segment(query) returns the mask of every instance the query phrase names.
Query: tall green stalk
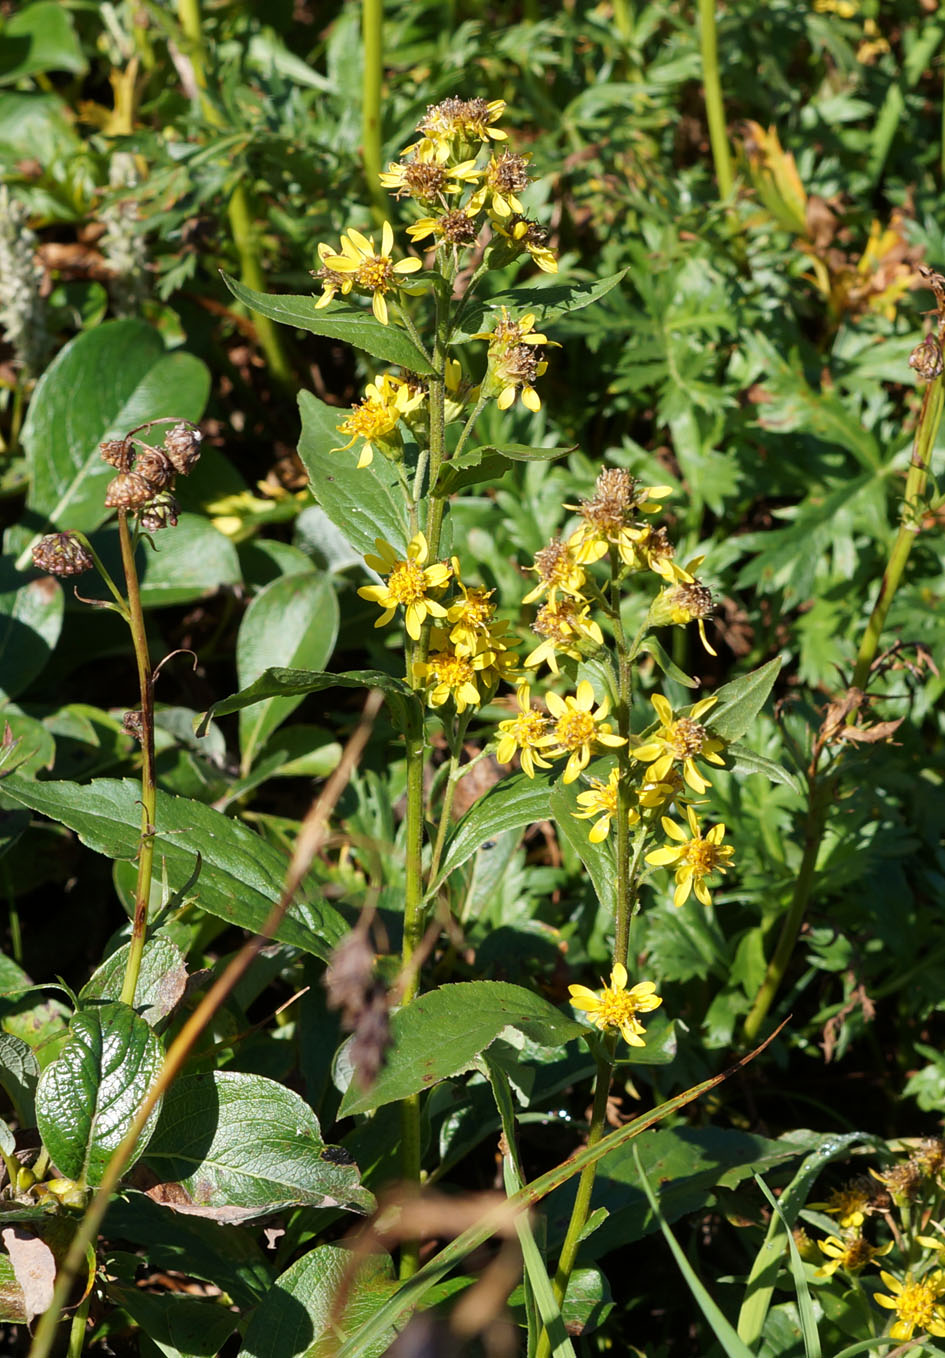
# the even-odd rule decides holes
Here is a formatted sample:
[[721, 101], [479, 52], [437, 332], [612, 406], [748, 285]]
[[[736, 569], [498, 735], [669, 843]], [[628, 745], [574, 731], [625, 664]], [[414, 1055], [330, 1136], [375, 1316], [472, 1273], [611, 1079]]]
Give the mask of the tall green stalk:
[[374, 209], [380, 223], [386, 218], [386, 200], [378, 179], [382, 170], [381, 145], [381, 102], [383, 71], [383, 0], [362, 0], [362, 31], [363, 53], [362, 92], [362, 159]]
[[698, 16], [705, 102], [711, 147], [720, 199], [726, 200], [731, 197], [734, 181], [731, 153], [728, 139], [718, 59], [717, 33], [714, 0], [698, 0]]

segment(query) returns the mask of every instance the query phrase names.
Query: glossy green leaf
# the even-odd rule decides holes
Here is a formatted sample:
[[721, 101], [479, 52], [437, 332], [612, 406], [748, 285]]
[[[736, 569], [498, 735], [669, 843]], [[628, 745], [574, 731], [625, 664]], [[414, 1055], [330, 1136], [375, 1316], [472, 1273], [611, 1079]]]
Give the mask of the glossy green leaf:
[[40, 1073], [40, 1067], [29, 1045], [11, 1033], [0, 1031], [0, 1084], [10, 1098], [21, 1127], [27, 1128], [35, 1126], [35, 1092]]
[[[241, 690], [247, 688], [269, 669], [274, 667], [305, 668], [319, 672], [331, 656], [337, 635], [339, 620], [337, 598], [329, 578], [321, 572], [311, 571], [280, 577], [264, 588], [250, 603], [240, 625], [236, 649], [237, 673]], [[239, 724], [243, 771], [248, 771], [265, 741], [302, 701], [302, 694], [294, 697], [270, 698], [241, 711]]]
[[405, 550], [408, 537], [408, 528], [403, 492], [393, 467], [378, 453], [369, 468], [357, 469], [358, 449], [342, 450], [338, 446], [346, 441], [337, 428], [348, 412], [327, 405], [303, 390], [298, 396], [302, 428], [297, 452], [308, 474], [312, 492], [325, 513], [360, 555], [374, 551], [376, 538], [383, 538], [399, 550]]
[[470, 809], [457, 824], [448, 838], [442, 863], [435, 881], [430, 884], [430, 892], [434, 891], [485, 843], [506, 831], [517, 829], [550, 818], [550, 784], [547, 778], [530, 779], [522, 773], [504, 778], [475, 801]]
[[515, 461], [551, 461], [574, 451], [574, 447], [534, 447], [516, 444], [484, 445], [464, 451], [441, 467], [434, 488], [434, 493], [439, 496], [447, 496], [458, 492], [472, 485], [501, 477]]
[[[161, 1068], [163, 1057], [160, 1041], [147, 1023], [128, 1006], [114, 1001], [80, 1011], [73, 1016], [67, 1040], [58, 1057], [42, 1073], [36, 1095], [37, 1124], [44, 1143], [59, 1171], [67, 1177], [96, 1186], [101, 1183], [106, 1166]], [[128, 1167], [141, 1156], [154, 1123], [152, 1119], [134, 1150]]]
[[693, 689], [700, 687], [698, 681], [688, 675], [677, 666], [656, 638], [652, 636], [645, 636], [639, 644], [639, 650], [652, 656], [663, 673], [685, 687]]
[[[22, 774], [34, 776], [42, 769], [51, 770], [55, 759], [56, 749], [55, 739], [45, 724], [9, 704], [0, 709], [0, 729], [9, 728], [15, 743], [6, 750], [0, 750], [0, 768], [5, 774], [18, 768]], [[2, 833], [5, 840], [7, 827], [4, 823]], [[0, 842], [0, 857], [4, 851], [4, 846]]]
[[148, 1147], [147, 1162], [164, 1184], [179, 1185], [168, 1198], [175, 1208], [222, 1221], [237, 1222], [299, 1205], [340, 1208], [357, 1212], [371, 1211], [373, 1197], [361, 1186], [356, 1165], [337, 1161], [345, 1154], [324, 1144], [316, 1115], [300, 1096], [282, 1085], [261, 1076], [227, 1071], [217, 1071], [178, 1078], [166, 1097], [160, 1120]]
[[712, 733], [729, 742], [739, 740], [763, 707], [777, 678], [782, 662], [780, 655], [747, 675], [740, 676], [717, 691], [718, 702], [706, 718]]
[[231, 695], [212, 706], [196, 730], [199, 735], [205, 731], [210, 720], [235, 712], [266, 699], [277, 697], [299, 697], [331, 687], [378, 688], [406, 699], [413, 699], [415, 695], [404, 681], [380, 671], [369, 670], [332, 673], [304, 670], [275, 668], [266, 670], [244, 690]]
[[385, 362], [395, 364], [420, 375], [430, 374], [433, 370], [423, 355], [392, 319], [391, 324], [383, 325], [374, 318], [370, 311], [338, 303], [316, 311], [317, 295], [277, 295], [257, 292], [224, 273], [224, 282], [233, 295], [251, 309], [278, 322], [319, 335], [344, 341]]
[[61, 632], [64, 605], [63, 592], [58, 580], [48, 575], [30, 577], [16, 570], [11, 559], [6, 556], [0, 560], [0, 700], [19, 695], [45, 667]]
[[239, 584], [242, 578], [238, 554], [233, 543], [202, 515], [182, 513], [176, 526], [154, 534], [154, 549], [144, 548], [141, 575], [141, 601], [145, 608], [185, 604], [210, 596], [223, 587]]
[[39, 0], [12, 13], [0, 32], [0, 84], [9, 84], [36, 73], [58, 70], [81, 75], [88, 67], [68, 9], [56, 0]]
[[197, 421], [201, 417], [209, 390], [209, 372], [200, 359], [180, 351], [168, 352], [158, 332], [139, 320], [116, 320], [79, 334], [65, 345], [36, 385], [22, 433], [32, 479], [26, 508], [51, 527], [93, 531], [111, 512], [104, 507], [104, 491], [116, 470], [100, 458], [99, 442], [120, 436], [150, 418], [177, 417]]
[[[391, 1258], [385, 1254], [371, 1254], [354, 1267], [351, 1249], [338, 1243], [320, 1245], [294, 1262], [277, 1280], [250, 1322], [239, 1358], [331, 1358], [341, 1337], [367, 1321], [397, 1289]], [[362, 1349], [362, 1358], [375, 1358], [387, 1351], [396, 1333], [393, 1329]], [[338, 1316], [336, 1300], [343, 1283], [347, 1294], [342, 1318]]]
[[351, 1083], [342, 1100], [339, 1116], [369, 1111], [426, 1088], [469, 1068], [507, 1026], [515, 1028], [543, 1046], [558, 1046], [581, 1034], [583, 1028], [540, 997], [523, 988], [503, 982], [477, 981], [455, 983], [421, 996], [393, 1016], [391, 1024], [392, 1045], [376, 1082], [366, 1091]]
[[588, 281], [558, 281], [548, 284], [543, 279], [533, 288], [522, 286], [488, 298], [474, 300], [462, 313], [461, 327], [452, 335], [453, 343], [466, 340], [483, 331], [489, 331], [501, 316], [501, 308], [505, 307], [515, 320], [528, 312], [536, 317], [534, 329], [540, 332], [559, 316], [588, 306], [601, 299], [621, 283], [628, 270], [624, 269], [619, 272], [600, 279]]
[[10, 958], [0, 954], [0, 1023], [4, 1030], [23, 1040], [34, 1054], [41, 1069], [54, 1058], [66, 1037], [70, 1012], [56, 996], [39, 994], [32, 987], [31, 978]]
[[[279, 895], [288, 865], [284, 856], [250, 829], [202, 803], [157, 792], [157, 830], [154, 862], [166, 871], [170, 892], [180, 890], [191, 878], [200, 859], [199, 877], [186, 896], [207, 912], [250, 931], [259, 932]], [[86, 785], [58, 781], [34, 782], [12, 775], [3, 782], [4, 793], [74, 830], [88, 847], [111, 858], [134, 858], [138, 851], [140, 832], [140, 785], [134, 780], [100, 779]], [[347, 924], [333, 907], [319, 897], [302, 895], [276, 929], [275, 937], [326, 960], [333, 946], [347, 930]]]
[[[183, 995], [188, 975], [182, 954], [176, 945], [167, 938], [158, 934], [146, 941], [141, 960], [133, 1007], [149, 1023], [153, 1025], [171, 1013]], [[95, 971], [80, 993], [81, 1001], [118, 1000], [121, 994], [130, 946], [126, 943], [109, 956]]]

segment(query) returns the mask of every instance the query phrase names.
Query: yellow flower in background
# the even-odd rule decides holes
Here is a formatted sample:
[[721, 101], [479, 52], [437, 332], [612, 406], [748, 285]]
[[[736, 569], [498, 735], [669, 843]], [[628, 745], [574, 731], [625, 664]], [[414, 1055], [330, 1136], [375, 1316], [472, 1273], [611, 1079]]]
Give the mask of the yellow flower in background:
[[652, 851], [646, 855], [646, 862], [655, 866], [674, 866], [676, 870], [673, 903], [677, 908], [683, 905], [693, 891], [702, 905], [711, 906], [712, 900], [704, 879], [715, 872], [724, 873], [730, 865], [734, 854], [733, 846], [722, 844], [725, 828], [723, 823], [715, 824], [704, 837], [701, 833], [698, 819], [691, 805], [685, 807], [690, 834], [665, 815], [661, 820], [664, 831], [675, 843]]
[[651, 1012], [660, 1006], [662, 999], [655, 993], [656, 985], [648, 981], [638, 983], [627, 990], [628, 973], [621, 963], [614, 963], [609, 986], [605, 986], [600, 994], [582, 985], [569, 985], [572, 1007], [587, 1013], [594, 1025], [601, 1030], [617, 1029], [629, 1045], [637, 1047], [645, 1046], [643, 1025], [638, 1018], [638, 1014]]
[[936, 1269], [919, 1280], [913, 1280], [909, 1273], [903, 1282], [881, 1269], [880, 1276], [891, 1295], [875, 1292], [875, 1302], [884, 1308], [896, 1312], [897, 1318], [888, 1335], [895, 1340], [909, 1340], [916, 1328], [937, 1337], [945, 1337], [945, 1303], [942, 1299], [945, 1288], [945, 1273], [940, 1269]]
[[430, 596], [430, 592], [442, 589], [450, 579], [451, 567], [441, 562], [425, 567], [429, 551], [426, 537], [419, 531], [409, 542], [405, 559], [398, 556], [397, 549], [382, 539], [376, 539], [377, 554], [368, 554], [363, 558], [369, 567], [388, 579], [385, 584], [360, 587], [357, 591], [360, 597], [376, 602], [384, 611], [373, 626], [382, 627], [391, 621], [399, 607], [404, 607], [406, 632], [414, 641], [419, 639], [422, 626], [427, 616], [446, 617], [446, 608]]
[[867, 1178], [861, 1176], [840, 1187], [833, 1189], [825, 1202], [808, 1203], [808, 1207], [825, 1212], [837, 1217], [840, 1227], [846, 1230], [859, 1229], [863, 1224], [867, 1213], [872, 1209], [874, 1192], [873, 1186]]
[[857, 1233], [844, 1239], [832, 1235], [817, 1241], [818, 1248], [828, 1259], [816, 1272], [816, 1276], [830, 1276], [840, 1268], [848, 1273], [857, 1273], [876, 1259], [890, 1253], [894, 1242], [890, 1241], [879, 1247], [871, 1245], [861, 1234]]
[[400, 436], [390, 439], [401, 418], [421, 405], [426, 394], [420, 386], [388, 374], [382, 374], [366, 386], [364, 399], [353, 408], [349, 417], [337, 426], [338, 432], [350, 436], [347, 443], [330, 451], [342, 451], [348, 449], [360, 438], [365, 440], [356, 466], [361, 469], [372, 463], [375, 443], [383, 450], [400, 448]]
[[611, 725], [604, 720], [609, 711], [609, 700], [605, 699], [594, 711], [595, 695], [590, 681], [584, 680], [578, 685], [575, 695], [561, 696], [553, 692], [547, 694], [546, 701], [554, 722], [553, 730], [554, 747], [547, 752], [551, 758], [569, 756], [562, 780], [565, 784], [574, 781], [588, 764], [592, 753], [597, 746], [616, 748], [626, 743], [625, 738], [613, 732]]
[[[376, 250], [373, 237], [367, 237], [351, 227], [341, 236], [341, 253], [323, 253], [319, 246], [319, 255], [328, 274], [330, 287], [337, 291], [334, 278], [351, 277], [351, 284], [372, 294], [372, 309], [377, 320], [385, 326], [388, 322], [386, 294], [399, 285], [403, 277], [422, 268], [422, 262], [417, 258], [409, 257], [394, 263], [391, 254], [394, 242], [393, 229], [388, 221], [383, 223], [380, 252]], [[316, 304], [317, 309], [326, 305], [335, 293], [327, 288]]]
[[[588, 835], [590, 842], [595, 843], [603, 842], [609, 836], [612, 820], [617, 817], [619, 806], [619, 789], [620, 773], [619, 768], [613, 767], [606, 783], [599, 779], [591, 778], [589, 790], [579, 793], [576, 800], [582, 809], [573, 813], [576, 818], [585, 819], [597, 818]], [[632, 825], [641, 819], [639, 811], [634, 807], [628, 809], [628, 823]]]
[[496, 751], [496, 760], [500, 763], [509, 763], [519, 751], [522, 769], [528, 777], [534, 778], [536, 766], [547, 769], [552, 765], [539, 753], [555, 742], [550, 730], [550, 722], [545, 714], [531, 705], [529, 685], [523, 683], [517, 691], [516, 699], [519, 710], [516, 716], [498, 723], [499, 740]]
[[681, 761], [686, 784], [700, 796], [711, 786], [696, 767], [694, 760], [696, 756], [721, 767], [724, 762], [717, 752], [723, 748], [723, 741], [710, 735], [699, 719], [715, 705], [717, 697], [708, 697], [694, 704], [687, 716], [675, 717], [671, 705], [663, 695], [655, 694], [650, 697], [660, 723], [658, 730], [630, 752], [636, 761], [650, 764], [649, 777], [655, 783], [663, 783], [675, 762]]

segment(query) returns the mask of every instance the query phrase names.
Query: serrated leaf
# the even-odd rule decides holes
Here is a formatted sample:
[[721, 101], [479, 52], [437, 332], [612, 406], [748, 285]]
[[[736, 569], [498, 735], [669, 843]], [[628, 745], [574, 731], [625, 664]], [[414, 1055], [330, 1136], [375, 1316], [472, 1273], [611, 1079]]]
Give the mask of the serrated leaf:
[[561, 315], [584, 308], [601, 299], [619, 285], [628, 270], [624, 269], [617, 273], [592, 281], [563, 281], [546, 284], [543, 280], [536, 288], [519, 287], [486, 299], [476, 299], [463, 311], [460, 328], [452, 334], [452, 342], [462, 342], [489, 328], [499, 318], [504, 307], [516, 318], [528, 312], [536, 316], [535, 329], [540, 332], [550, 322]]
[[338, 1116], [366, 1112], [420, 1091], [469, 1068], [506, 1027], [513, 1027], [544, 1046], [558, 1046], [580, 1035], [583, 1028], [542, 998], [521, 987], [500, 981], [457, 982], [423, 995], [393, 1015], [391, 1022], [392, 1043], [385, 1064], [373, 1086], [365, 1092], [352, 1082], [344, 1094]]
[[[105, 1168], [161, 1068], [163, 1057], [160, 1041], [149, 1025], [124, 1003], [106, 1003], [74, 1014], [66, 1041], [58, 1057], [43, 1071], [36, 1093], [37, 1124], [45, 1146], [61, 1174], [94, 1187], [101, 1183]], [[154, 1120], [150, 1120], [128, 1163], [129, 1169], [145, 1149]]]
[[26, 507], [39, 519], [55, 527], [92, 531], [112, 512], [104, 507], [104, 491], [116, 470], [101, 459], [99, 442], [119, 436], [148, 420], [166, 417], [200, 420], [209, 390], [209, 371], [199, 358], [180, 351], [168, 353], [159, 334], [150, 326], [138, 320], [116, 320], [79, 334], [65, 345], [36, 385], [22, 433], [32, 479]]
[[349, 1211], [370, 1212], [374, 1198], [362, 1187], [356, 1165], [336, 1162], [331, 1148], [326, 1148], [315, 1113], [301, 1097], [281, 1084], [258, 1075], [219, 1071], [179, 1078], [169, 1092], [147, 1152], [147, 1162], [164, 1183], [180, 1186], [172, 1193], [160, 1198], [179, 1211], [231, 1222], [251, 1219], [293, 1206], [337, 1206]]
[[31, 1048], [21, 1039], [10, 1033], [0, 1031], [0, 1083], [11, 1100], [21, 1127], [28, 1128], [35, 1126], [35, 1092], [40, 1073], [40, 1068]]
[[[278, 578], [265, 587], [250, 603], [240, 624], [236, 649], [237, 673], [240, 688], [244, 689], [275, 666], [320, 671], [332, 654], [338, 630], [339, 612], [336, 594], [328, 577], [321, 572], [311, 570]], [[297, 707], [304, 695], [272, 697], [255, 704], [251, 711], [241, 710], [239, 726], [243, 773], [248, 772], [259, 750], [271, 734]]]
[[9, 556], [0, 560], [0, 700], [17, 697], [44, 668], [60, 635], [64, 606], [63, 591], [57, 579], [47, 575], [30, 578], [17, 571]]
[[[365, 1322], [398, 1288], [389, 1255], [373, 1254], [356, 1263], [351, 1249], [339, 1243], [320, 1245], [293, 1263], [277, 1280], [251, 1320], [238, 1358], [322, 1358], [331, 1358], [337, 1348], [338, 1335], [346, 1335]], [[373, 1358], [386, 1353], [396, 1333], [393, 1329], [361, 1350], [362, 1358]], [[345, 1298], [343, 1315], [337, 1313], [337, 1299], [343, 1286]]]
[[316, 311], [316, 297], [312, 295], [276, 295], [257, 292], [222, 272], [223, 280], [232, 294], [247, 306], [277, 322], [323, 336], [344, 341], [383, 361], [395, 364], [420, 375], [429, 375], [434, 371], [424, 355], [394, 323], [383, 325], [367, 312], [349, 305], [335, 304]]
[[727, 764], [731, 761], [732, 772], [747, 773], [761, 773], [771, 782], [789, 787], [800, 795], [804, 794], [804, 785], [799, 776], [793, 773], [780, 764], [737, 743], [727, 744], [724, 752]]
[[217, 717], [230, 714], [261, 700], [277, 696], [298, 697], [332, 687], [378, 688], [387, 693], [414, 700], [415, 694], [404, 681], [380, 671], [368, 670], [337, 673], [276, 668], [265, 670], [249, 687], [222, 700], [210, 709], [197, 727], [197, 735], [203, 735], [210, 721]]
[[[200, 874], [188, 894], [203, 910], [247, 930], [259, 932], [279, 895], [288, 864], [283, 855], [251, 830], [205, 804], [158, 791], [155, 863], [163, 866], [171, 894], [188, 884], [200, 858]], [[4, 793], [74, 830], [88, 847], [111, 858], [135, 858], [140, 836], [140, 785], [134, 780], [98, 779], [87, 785], [65, 782], [34, 782], [12, 775], [3, 781]], [[327, 961], [332, 948], [347, 930], [347, 923], [325, 900], [310, 896], [297, 902], [279, 924], [274, 937]]]
[[440, 468], [433, 490], [433, 495], [445, 497], [458, 492], [471, 485], [501, 477], [514, 461], [550, 461], [574, 451], [574, 446], [545, 448], [514, 444], [500, 445], [484, 445], [464, 451], [457, 457], [452, 458]]
[[550, 782], [542, 778], [529, 779], [524, 773], [503, 779], [477, 800], [457, 824], [449, 837], [439, 873], [429, 889], [433, 892], [486, 842], [509, 830], [519, 829], [550, 817]]
[[[133, 1006], [149, 1024], [154, 1024], [171, 1013], [183, 995], [188, 975], [181, 950], [169, 939], [158, 934], [147, 941], [143, 950]], [[130, 946], [126, 943], [97, 968], [80, 993], [80, 1001], [115, 1000], [120, 998]]]
[[735, 742], [743, 735], [764, 705], [778, 676], [782, 662], [780, 655], [747, 675], [740, 676], [717, 691], [718, 701], [707, 721], [711, 732], [728, 742]]

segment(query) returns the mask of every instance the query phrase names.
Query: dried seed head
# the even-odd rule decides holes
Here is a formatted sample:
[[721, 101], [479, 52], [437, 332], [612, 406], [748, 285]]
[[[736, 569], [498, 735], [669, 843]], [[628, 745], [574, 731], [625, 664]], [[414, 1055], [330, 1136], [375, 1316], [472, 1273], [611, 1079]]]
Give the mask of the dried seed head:
[[180, 505], [172, 494], [166, 490], [161, 492], [137, 512], [137, 520], [142, 532], [153, 533], [167, 527], [173, 527], [177, 524], [180, 511]]
[[933, 1176], [939, 1172], [945, 1162], [945, 1142], [938, 1138], [928, 1138], [922, 1142], [913, 1159], [923, 1173], [929, 1176]]
[[100, 444], [101, 458], [121, 472], [128, 472], [131, 468], [133, 457], [133, 444], [130, 438], [116, 440], [108, 440]]
[[636, 509], [635, 493], [637, 481], [627, 470], [618, 468], [607, 468], [598, 475], [595, 485], [595, 494], [591, 499], [581, 499], [579, 511], [583, 518], [605, 536], [615, 537], [626, 524]]
[[202, 432], [181, 421], [165, 435], [163, 447], [174, 468], [178, 474], [187, 475], [199, 457], [202, 438]]
[[175, 473], [175, 469], [166, 453], [159, 449], [147, 448], [138, 453], [134, 466], [134, 472], [152, 487], [152, 493], [162, 491], [172, 484]]
[[671, 591], [675, 605], [689, 614], [691, 619], [705, 618], [711, 616], [714, 609], [714, 602], [711, 590], [706, 586], [697, 582], [690, 584], [684, 584]]
[[915, 1161], [911, 1159], [882, 1172], [871, 1170], [871, 1174], [888, 1191], [894, 1202], [900, 1205], [916, 1200], [922, 1190], [922, 1171]]
[[122, 727], [125, 732], [131, 735], [140, 743], [144, 740], [142, 712], [139, 710], [129, 710], [124, 713], [122, 719]]
[[911, 353], [908, 361], [910, 366], [922, 378], [929, 381], [941, 375], [945, 368], [941, 346], [937, 338], [930, 333]]
[[439, 225], [444, 240], [453, 245], [470, 245], [476, 240], [477, 230], [474, 219], [470, 218], [464, 210], [457, 209], [445, 213], [440, 219]]
[[93, 558], [84, 544], [71, 533], [55, 533], [45, 535], [32, 547], [33, 564], [39, 569], [60, 577], [66, 577], [80, 574], [92, 568], [94, 564]]
[[490, 180], [494, 187], [503, 193], [516, 195], [523, 192], [531, 182], [528, 172], [528, 157], [519, 155], [506, 151], [496, 158], [490, 169]]
[[154, 487], [134, 471], [121, 473], [110, 482], [107, 488], [104, 502], [106, 507], [126, 510], [136, 508], [147, 503], [154, 496]]
[[402, 186], [395, 192], [394, 197], [398, 198], [408, 195], [426, 201], [436, 201], [445, 190], [448, 180], [448, 173], [445, 167], [435, 162], [422, 161], [413, 159], [404, 166]]

